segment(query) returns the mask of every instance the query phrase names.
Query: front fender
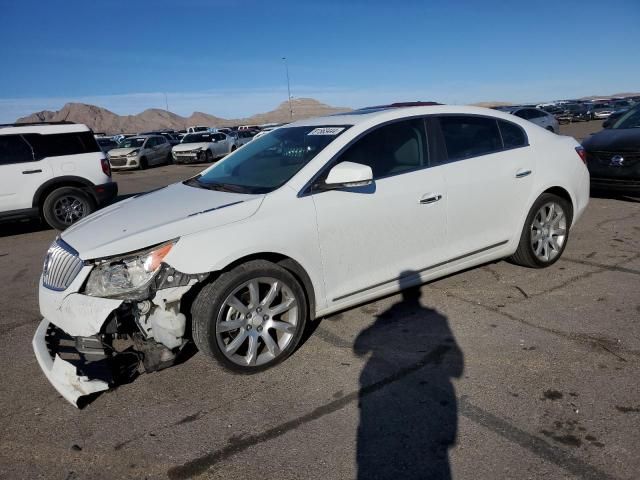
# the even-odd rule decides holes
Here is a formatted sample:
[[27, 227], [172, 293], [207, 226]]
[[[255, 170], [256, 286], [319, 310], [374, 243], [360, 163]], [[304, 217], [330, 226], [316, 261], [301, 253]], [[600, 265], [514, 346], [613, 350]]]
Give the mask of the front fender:
[[[314, 205], [311, 197], [297, 198], [291, 189], [281, 189], [277, 195], [269, 195], [255, 215], [239, 222], [181, 237], [164, 261], [181, 272], [194, 274], [220, 271], [246, 257], [260, 255], [276, 255], [291, 258], [303, 268], [310, 280], [315, 294], [315, 303], [317, 310], [325, 307], [326, 303], [325, 292]], [[285, 215], [281, 210], [284, 204], [288, 210]], [[285, 200], [282, 196], [291, 196]]]

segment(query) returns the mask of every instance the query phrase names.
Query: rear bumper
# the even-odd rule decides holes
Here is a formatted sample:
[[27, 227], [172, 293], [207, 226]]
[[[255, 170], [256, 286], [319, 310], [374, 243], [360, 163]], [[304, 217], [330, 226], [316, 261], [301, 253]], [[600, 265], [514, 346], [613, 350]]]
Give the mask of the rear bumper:
[[640, 180], [626, 179], [616, 179], [597, 177], [591, 177], [591, 186], [592, 190], [600, 190], [613, 191], [623, 193], [640, 194]]
[[111, 182], [106, 184], [98, 185], [93, 187], [93, 192], [98, 204], [98, 205], [102, 206], [108, 204], [117, 196], [118, 192], [118, 186], [117, 182]]

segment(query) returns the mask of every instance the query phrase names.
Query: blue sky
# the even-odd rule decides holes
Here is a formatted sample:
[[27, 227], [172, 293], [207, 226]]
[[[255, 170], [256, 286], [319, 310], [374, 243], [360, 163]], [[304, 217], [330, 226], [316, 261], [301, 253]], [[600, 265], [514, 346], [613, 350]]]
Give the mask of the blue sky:
[[0, 123], [42, 109], [57, 109], [70, 100], [100, 105], [120, 114], [135, 114], [147, 108], [164, 108], [166, 92], [170, 110], [183, 115], [201, 111], [227, 117], [239, 117], [272, 109], [287, 98], [283, 56], [288, 57], [293, 97], [312, 97], [334, 105], [354, 107], [404, 100], [435, 100], [448, 103], [468, 103], [493, 100], [523, 102], [640, 90], [640, 1], [511, 1], [359, 1], [156, 0], [152, 1], [0, 0]]

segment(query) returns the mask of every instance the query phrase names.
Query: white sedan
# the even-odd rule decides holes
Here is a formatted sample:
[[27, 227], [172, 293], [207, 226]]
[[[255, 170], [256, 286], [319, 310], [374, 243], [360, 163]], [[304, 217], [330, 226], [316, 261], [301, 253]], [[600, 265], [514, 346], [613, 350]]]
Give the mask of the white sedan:
[[234, 151], [236, 146], [233, 138], [221, 132], [198, 132], [185, 135], [179, 144], [175, 145], [172, 149], [172, 153], [173, 161], [177, 163], [208, 162], [212, 162], [214, 159], [222, 157]]
[[[76, 405], [82, 396], [110, 388], [123, 380], [106, 368], [90, 368], [89, 362], [109, 359], [121, 366], [130, 361], [132, 370], [154, 371], [172, 364], [186, 343], [193, 340], [201, 351], [232, 371], [255, 372], [276, 365], [294, 352], [308, 326], [314, 319], [463, 269], [504, 258], [529, 268], [549, 267], [562, 256], [572, 227], [586, 208], [589, 197], [589, 176], [582, 147], [572, 138], [557, 135], [513, 115], [475, 107], [445, 106], [392, 107], [388, 106], [295, 122], [253, 141], [191, 179], [113, 205], [67, 229], [49, 248], [39, 288], [42, 320], [33, 341], [36, 357], [47, 378], [65, 398]], [[123, 353], [118, 348], [124, 338], [132, 345]], [[83, 355], [73, 355], [73, 348], [82, 348]]]

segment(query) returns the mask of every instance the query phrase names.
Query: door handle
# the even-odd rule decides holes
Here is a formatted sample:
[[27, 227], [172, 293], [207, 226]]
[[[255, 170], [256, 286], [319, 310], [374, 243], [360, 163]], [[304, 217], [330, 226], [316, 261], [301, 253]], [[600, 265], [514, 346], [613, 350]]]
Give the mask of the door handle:
[[531, 174], [533, 172], [530, 170], [519, 170], [515, 175], [516, 178], [523, 178]]
[[37, 169], [33, 170], [28, 170], [22, 171], [22, 174], [29, 174], [42, 173], [42, 170], [40, 169]]
[[427, 194], [420, 199], [420, 204], [429, 204], [434, 203], [442, 199], [442, 195], [440, 194]]

